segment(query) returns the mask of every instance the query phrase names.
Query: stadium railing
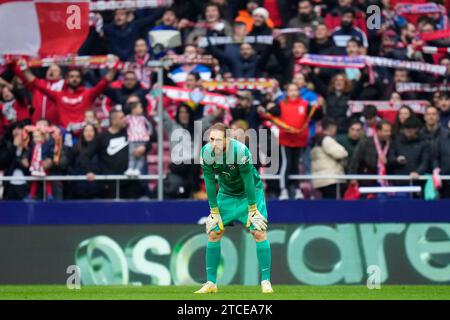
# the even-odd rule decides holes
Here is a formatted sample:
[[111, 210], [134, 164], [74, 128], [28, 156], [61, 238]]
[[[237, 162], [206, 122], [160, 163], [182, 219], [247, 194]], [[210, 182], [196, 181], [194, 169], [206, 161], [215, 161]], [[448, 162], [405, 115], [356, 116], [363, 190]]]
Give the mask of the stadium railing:
[[[408, 175], [336, 175], [290, 175], [289, 179], [302, 181], [323, 180], [328, 180], [329, 179], [347, 181], [354, 180], [358, 181], [365, 180], [372, 180], [405, 181], [409, 181], [409, 185], [412, 186], [415, 181], [425, 181], [429, 179], [431, 175], [422, 175], [417, 179], [413, 179]], [[54, 176], [37, 177], [27, 176], [18, 177], [16, 176], [0, 176], [0, 182], [7, 181], [41, 181], [45, 186], [45, 182], [50, 181], [88, 181], [87, 177], [84, 175], [56, 175]], [[157, 181], [159, 177], [157, 174], [152, 174], [148, 175], [141, 175], [137, 177], [129, 177], [125, 175], [95, 175], [95, 181], [115, 181], [116, 189], [116, 200], [120, 200], [120, 181], [132, 180], [143, 181]], [[282, 178], [282, 175], [268, 174], [261, 175], [261, 180], [278, 180]], [[337, 183], [336, 199], [340, 199], [341, 190], [340, 189], [341, 185]], [[450, 180], [450, 175], [440, 175], [441, 180]], [[46, 187], [43, 188], [43, 200], [46, 201]]]

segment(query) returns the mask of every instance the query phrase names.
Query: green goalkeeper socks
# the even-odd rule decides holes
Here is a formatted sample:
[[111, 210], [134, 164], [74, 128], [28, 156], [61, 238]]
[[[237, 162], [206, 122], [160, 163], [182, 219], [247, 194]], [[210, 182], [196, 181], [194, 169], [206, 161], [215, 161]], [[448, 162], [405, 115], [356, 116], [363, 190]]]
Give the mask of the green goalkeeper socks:
[[261, 277], [261, 281], [268, 280], [270, 280], [271, 257], [271, 250], [269, 241], [267, 239], [265, 240], [260, 242], [256, 242], [257, 251], [257, 255]]
[[221, 258], [221, 241], [213, 242], [209, 241], [207, 242], [206, 253], [206, 265], [207, 281], [210, 281], [214, 283], [217, 283], [217, 272], [218, 268]]

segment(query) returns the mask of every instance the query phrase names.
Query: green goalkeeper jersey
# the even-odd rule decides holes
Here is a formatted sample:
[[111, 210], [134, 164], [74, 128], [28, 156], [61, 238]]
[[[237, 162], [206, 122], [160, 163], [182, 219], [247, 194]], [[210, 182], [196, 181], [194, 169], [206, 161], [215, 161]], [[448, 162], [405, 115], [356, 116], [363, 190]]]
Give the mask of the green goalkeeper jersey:
[[201, 161], [209, 204], [211, 208], [218, 207], [217, 199], [215, 174], [218, 174], [219, 193], [230, 196], [243, 197], [247, 197], [248, 201], [248, 205], [254, 205], [256, 202], [255, 188], [263, 190], [263, 185], [259, 175], [253, 163], [253, 160], [250, 152], [246, 145], [234, 139], [229, 139], [229, 144], [225, 153], [221, 157], [215, 155], [210, 144], [206, 144], [202, 149], [201, 154]]

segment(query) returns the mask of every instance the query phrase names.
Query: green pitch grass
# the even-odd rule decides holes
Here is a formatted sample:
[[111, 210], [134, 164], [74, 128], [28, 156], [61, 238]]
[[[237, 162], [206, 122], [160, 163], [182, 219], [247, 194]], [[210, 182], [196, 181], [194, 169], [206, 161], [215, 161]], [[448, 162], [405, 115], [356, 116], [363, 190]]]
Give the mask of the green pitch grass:
[[340, 299], [351, 300], [355, 299], [372, 300], [380, 299], [384, 300], [411, 299], [423, 300], [430, 299], [441, 299], [450, 300], [450, 285], [411, 286], [387, 285], [382, 285], [380, 290], [370, 290], [365, 286], [281, 286], [274, 285], [275, 294], [260, 294], [260, 286], [225, 286], [219, 287], [219, 294], [192, 294], [199, 287], [189, 286], [169, 286], [165, 287], [151, 286], [82, 286], [80, 290], [69, 290], [65, 286], [51, 285], [2, 285], [0, 289], [0, 299], [32, 299], [79, 300], [102, 299], [147, 300], [204, 300], [208, 299], [223, 300], [235, 299], [240, 300], [266, 299], [295, 300], [323, 300], [329, 299], [333, 300]]

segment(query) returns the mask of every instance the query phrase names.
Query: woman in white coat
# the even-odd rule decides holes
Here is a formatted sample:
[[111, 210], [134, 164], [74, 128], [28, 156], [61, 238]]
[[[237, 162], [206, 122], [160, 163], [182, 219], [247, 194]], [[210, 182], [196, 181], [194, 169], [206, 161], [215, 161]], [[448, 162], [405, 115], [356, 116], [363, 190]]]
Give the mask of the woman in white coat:
[[[343, 175], [345, 166], [344, 160], [349, 156], [347, 150], [334, 139], [337, 131], [337, 123], [334, 119], [327, 118], [322, 121], [323, 132], [315, 137], [315, 144], [311, 152], [312, 168], [312, 174], [316, 176], [325, 175]], [[334, 179], [315, 179], [312, 182], [314, 188], [320, 191], [323, 199], [336, 199], [338, 194], [340, 199], [342, 197], [345, 181]], [[338, 183], [340, 186], [338, 193]]]

